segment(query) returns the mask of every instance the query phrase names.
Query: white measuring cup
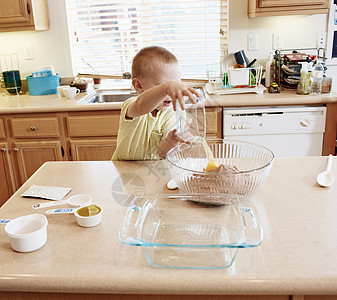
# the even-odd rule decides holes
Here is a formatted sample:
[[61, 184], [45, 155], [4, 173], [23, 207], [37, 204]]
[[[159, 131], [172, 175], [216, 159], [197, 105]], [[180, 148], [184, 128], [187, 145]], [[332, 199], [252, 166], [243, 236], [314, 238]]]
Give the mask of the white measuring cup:
[[[52, 214], [74, 214], [76, 218], [77, 224], [83, 227], [92, 227], [97, 225], [101, 223], [102, 219], [102, 213], [103, 209], [100, 205], [90, 204], [92, 205], [83, 206], [75, 208], [68, 208], [52, 209], [45, 212], [45, 213], [49, 215]], [[83, 210], [84, 214], [80, 212]], [[96, 211], [93, 213], [91, 212]]]
[[6, 224], [5, 229], [6, 234], [7, 232], [12, 249], [19, 252], [29, 252], [34, 251], [42, 247], [46, 243], [47, 239], [47, 227], [48, 223], [47, 219], [44, 215], [40, 214], [31, 214], [29, 215], [21, 216], [14, 219], [0, 219], [0, 224]]
[[51, 202], [45, 203], [38, 203], [33, 205], [32, 207], [33, 209], [37, 209], [55, 206], [63, 204], [68, 204], [73, 207], [77, 207], [89, 205], [91, 204], [92, 199], [91, 195], [87, 194], [76, 194], [78, 195], [74, 195], [65, 200], [54, 201], [50, 203]]

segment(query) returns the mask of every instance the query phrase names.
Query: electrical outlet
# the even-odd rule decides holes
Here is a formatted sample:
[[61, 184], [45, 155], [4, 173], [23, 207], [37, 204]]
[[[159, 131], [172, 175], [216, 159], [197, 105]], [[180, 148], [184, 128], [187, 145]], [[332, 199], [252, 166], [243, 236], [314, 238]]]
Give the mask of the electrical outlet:
[[283, 42], [282, 35], [281, 33], [273, 33], [273, 48], [274, 50], [279, 49], [283, 48], [282, 47]]
[[254, 51], [258, 50], [258, 34], [248, 34], [247, 39], [248, 43], [248, 47], [247, 47], [249, 51]]
[[325, 49], [326, 45], [326, 33], [324, 32], [317, 32], [317, 36], [316, 45], [317, 48], [321, 48]]

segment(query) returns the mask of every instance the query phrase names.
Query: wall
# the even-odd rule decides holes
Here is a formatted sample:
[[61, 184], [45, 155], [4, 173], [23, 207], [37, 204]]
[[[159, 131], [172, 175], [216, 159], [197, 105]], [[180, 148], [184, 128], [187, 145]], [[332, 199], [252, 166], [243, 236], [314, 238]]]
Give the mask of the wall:
[[[316, 36], [317, 32], [326, 32], [327, 28], [327, 15], [308, 15], [286, 16], [272, 17], [248, 18], [247, 15], [248, 0], [230, 0], [230, 12], [229, 21], [230, 25], [229, 44], [229, 52], [234, 52], [238, 50], [244, 49], [248, 58], [251, 60], [257, 58], [259, 62], [264, 63], [272, 50], [272, 33], [282, 33], [283, 45], [282, 49], [307, 48], [311, 48], [316, 47]], [[247, 51], [247, 34], [254, 33], [258, 34], [258, 41], [259, 45], [257, 51]]]
[[[70, 45], [68, 36], [67, 21], [65, 13], [65, 4], [64, 0], [48, 0], [48, 4], [50, 21], [50, 30], [46, 31], [21, 31], [16, 32], [0, 33], [0, 54], [17, 53], [19, 57], [19, 61], [21, 77], [24, 78], [32, 73], [33, 69], [49, 65], [54, 65], [57, 73], [61, 76], [73, 76], [70, 57]], [[33, 47], [34, 60], [26, 60], [26, 45], [30, 43]]]
[[[246, 53], [249, 59], [257, 58], [260, 63], [264, 64], [267, 57], [272, 50], [272, 33], [282, 33], [283, 37], [283, 48], [302, 48], [315, 47], [316, 43], [316, 33], [319, 31], [326, 31], [327, 25], [327, 15], [267, 17], [250, 19], [247, 16], [247, 0], [229, 0], [230, 8], [230, 16], [229, 51], [234, 52], [241, 49], [247, 50], [247, 33], [258, 33], [259, 46], [257, 51], [247, 51]], [[73, 76], [70, 57], [70, 48], [65, 11], [65, 4], [64, 0], [48, 0], [50, 16], [50, 30], [39, 32], [32, 31], [0, 33], [0, 53], [9, 53], [16, 52], [19, 56], [21, 77], [25, 77], [31, 73], [35, 67], [36, 68], [47, 65], [53, 64], [60, 76]], [[25, 60], [25, 44], [33, 44], [35, 60]]]

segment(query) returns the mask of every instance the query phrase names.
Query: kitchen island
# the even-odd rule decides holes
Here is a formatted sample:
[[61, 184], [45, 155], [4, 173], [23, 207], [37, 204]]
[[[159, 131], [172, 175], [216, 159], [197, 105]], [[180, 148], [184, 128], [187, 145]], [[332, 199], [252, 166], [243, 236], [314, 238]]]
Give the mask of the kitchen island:
[[[69, 196], [81, 193], [91, 194], [95, 203], [103, 206], [103, 222], [96, 227], [84, 228], [78, 226], [73, 215], [48, 215], [48, 241], [42, 248], [30, 253], [17, 253], [11, 249], [7, 235], [2, 228], [0, 232], [0, 299], [67, 299], [220, 299], [310, 299], [336, 299], [337, 291], [337, 218], [336, 183], [330, 188], [320, 188], [316, 182], [316, 175], [326, 168], [327, 157], [303, 157], [299, 158], [276, 158], [269, 177], [265, 185], [252, 200], [259, 213], [264, 232], [263, 244], [255, 248], [240, 249], [233, 265], [226, 269], [208, 270], [171, 269], [151, 267], [147, 262], [141, 247], [126, 246], [119, 241], [119, 229], [128, 203], [135, 194], [180, 193], [165, 189], [170, 176], [166, 161], [102, 162], [49, 162], [44, 164], [5, 204], [0, 210], [0, 218], [10, 219], [23, 215], [45, 211], [31, 209], [34, 203], [48, 200], [19, 197], [31, 185], [72, 187]], [[333, 175], [337, 178], [337, 160], [334, 156], [332, 164]]]

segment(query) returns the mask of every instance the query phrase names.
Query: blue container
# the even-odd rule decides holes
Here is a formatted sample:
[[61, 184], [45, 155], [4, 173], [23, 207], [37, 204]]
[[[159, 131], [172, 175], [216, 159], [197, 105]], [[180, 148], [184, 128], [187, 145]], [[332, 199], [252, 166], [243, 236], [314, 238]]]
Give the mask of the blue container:
[[44, 77], [32, 77], [31, 75], [26, 77], [26, 78], [28, 85], [29, 94], [32, 95], [42, 95], [57, 94], [57, 88], [60, 84], [60, 78], [58, 74], [57, 75]]

